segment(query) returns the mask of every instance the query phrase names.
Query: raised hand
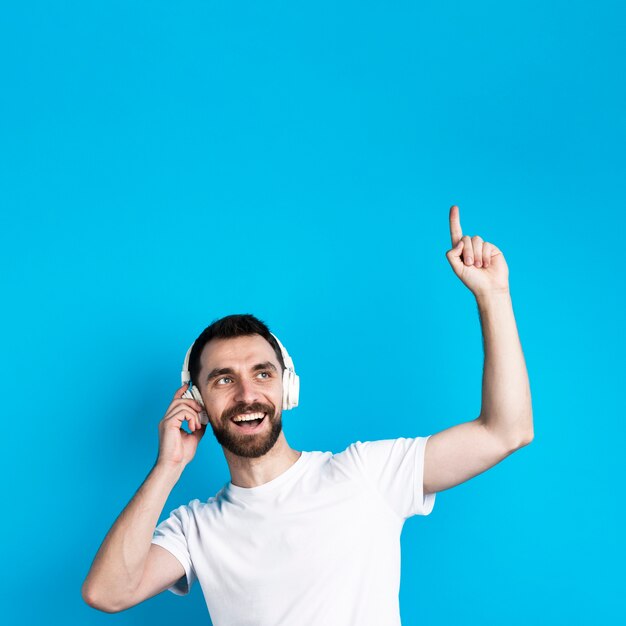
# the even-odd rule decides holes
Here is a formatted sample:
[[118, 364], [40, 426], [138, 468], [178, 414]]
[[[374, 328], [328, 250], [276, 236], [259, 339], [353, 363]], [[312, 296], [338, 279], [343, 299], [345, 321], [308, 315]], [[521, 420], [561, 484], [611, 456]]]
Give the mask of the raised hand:
[[509, 291], [509, 273], [507, 264], [501, 251], [493, 244], [485, 241], [479, 236], [473, 236], [463, 235], [460, 220], [460, 214], [458, 206], [454, 205], [450, 209], [449, 220], [452, 248], [446, 252], [446, 256], [454, 272], [476, 297], [487, 295], [494, 293]]
[[[192, 399], [181, 398], [188, 387], [187, 382], [176, 391], [172, 401], [159, 425], [159, 449], [157, 464], [180, 466], [184, 467], [193, 459], [199, 442], [206, 430], [206, 425], [201, 425], [199, 412], [203, 409], [198, 402]], [[183, 420], [187, 420], [191, 433], [187, 433], [182, 427]]]

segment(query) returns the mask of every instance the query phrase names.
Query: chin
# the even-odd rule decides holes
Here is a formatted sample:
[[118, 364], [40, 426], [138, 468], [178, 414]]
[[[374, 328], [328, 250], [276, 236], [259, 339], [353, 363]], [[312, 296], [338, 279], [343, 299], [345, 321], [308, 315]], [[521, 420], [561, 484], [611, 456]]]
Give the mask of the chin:
[[219, 444], [234, 455], [245, 458], [258, 458], [268, 453], [275, 445], [282, 431], [282, 421], [280, 413], [278, 418], [271, 419], [269, 424], [261, 431], [257, 433], [247, 435], [244, 433], [236, 433], [230, 425], [227, 427], [217, 432], [213, 429], [214, 433]]

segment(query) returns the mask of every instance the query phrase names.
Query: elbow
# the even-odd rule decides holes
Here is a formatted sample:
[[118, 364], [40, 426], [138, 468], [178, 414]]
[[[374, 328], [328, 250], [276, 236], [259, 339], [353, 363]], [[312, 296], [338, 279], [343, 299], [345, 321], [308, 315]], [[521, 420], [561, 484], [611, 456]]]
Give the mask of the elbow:
[[530, 432], [518, 433], [518, 435], [516, 436], [511, 435], [508, 439], [507, 447], [508, 453], [514, 452], [528, 445], [534, 440], [534, 434], [531, 430]]
[[519, 448], [524, 447], [530, 444], [533, 440], [533, 436], [531, 435], [530, 437], [524, 438], [521, 442]]
[[534, 437], [534, 432], [532, 429], [531, 431], [525, 434], [519, 439], [519, 443], [517, 447], [518, 448], [520, 448], [528, 445], [533, 441]]
[[81, 595], [84, 602], [90, 607], [106, 613], [116, 613], [124, 609], [115, 605], [98, 595], [96, 591], [85, 581], [82, 586]]
[[521, 431], [521, 435], [518, 439], [518, 448], [520, 448], [529, 445], [533, 441], [534, 437], [534, 429], [532, 413], [531, 413], [526, 422], [525, 428]]

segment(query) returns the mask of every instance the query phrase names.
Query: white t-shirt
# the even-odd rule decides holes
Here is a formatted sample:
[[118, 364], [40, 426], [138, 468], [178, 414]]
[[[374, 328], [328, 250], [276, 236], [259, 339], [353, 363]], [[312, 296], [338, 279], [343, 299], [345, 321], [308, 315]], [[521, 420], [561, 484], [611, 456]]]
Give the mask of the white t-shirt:
[[244, 488], [228, 483], [205, 503], [197, 499], [176, 509], [156, 527], [152, 542], [170, 551], [182, 564], [187, 574], [168, 590], [180, 595], [186, 595], [195, 580], [199, 580], [213, 626], [399, 626], [400, 548], [400, 535], [405, 520], [412, 515], [428, 515], [433, 509], [436, 494], [423, 494], [424, 449], [429, 436], [353, 443], [340, 453], [305, 451], [291, 467], [274, 479], [258, 487]]

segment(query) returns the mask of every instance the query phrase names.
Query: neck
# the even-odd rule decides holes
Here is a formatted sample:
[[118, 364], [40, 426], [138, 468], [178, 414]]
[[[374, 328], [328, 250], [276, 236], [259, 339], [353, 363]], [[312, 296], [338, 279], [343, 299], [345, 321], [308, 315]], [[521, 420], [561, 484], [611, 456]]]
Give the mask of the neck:
[[292, 449], [288, 444], [283, 432], [269, 452], [260, 457], [250, 458], [234, 455], [230, 451], [223, 449], [230, 471], [232, 484], [240, 487], [249, 488], [262, 485], [279, 476], [292, 466], [300, 457], [303, 452]]

